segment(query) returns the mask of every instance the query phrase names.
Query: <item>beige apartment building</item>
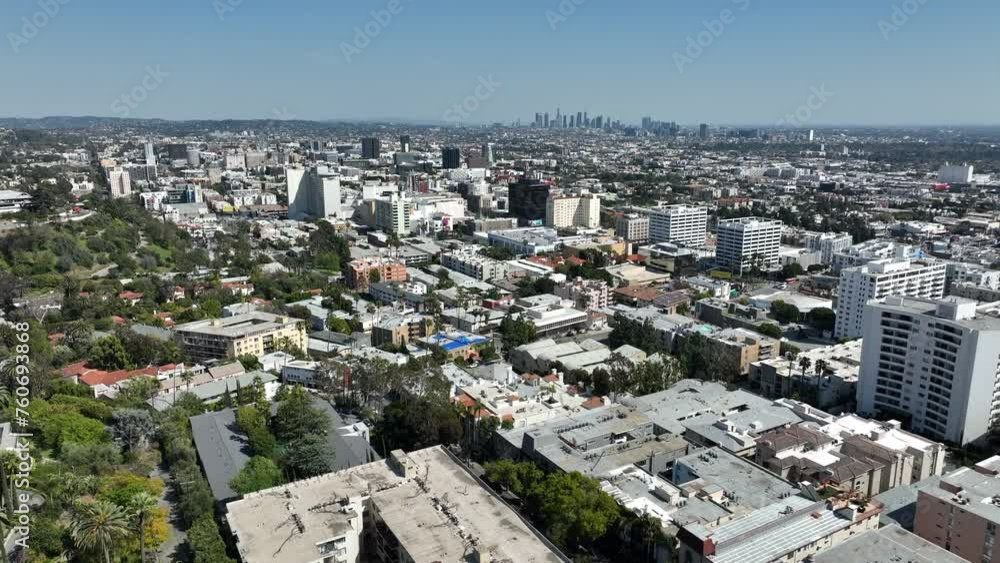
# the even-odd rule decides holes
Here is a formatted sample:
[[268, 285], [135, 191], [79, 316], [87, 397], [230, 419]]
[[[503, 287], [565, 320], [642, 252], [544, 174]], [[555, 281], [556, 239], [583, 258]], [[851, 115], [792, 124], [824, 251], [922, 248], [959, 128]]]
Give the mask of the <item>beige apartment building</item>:
[[193, 361], [200, 362], [225, 358], [237, 358], [243, 355], [259, 356], [275, 351], [280, 343], [286, 341], [291, 346], [306, 350], [307, 340], [305, 322], [299, 319], [260, 312], [253, 312], [219, 319], [207, 319], [179, 325], [174, 328], [178, 345], [182, 347]]

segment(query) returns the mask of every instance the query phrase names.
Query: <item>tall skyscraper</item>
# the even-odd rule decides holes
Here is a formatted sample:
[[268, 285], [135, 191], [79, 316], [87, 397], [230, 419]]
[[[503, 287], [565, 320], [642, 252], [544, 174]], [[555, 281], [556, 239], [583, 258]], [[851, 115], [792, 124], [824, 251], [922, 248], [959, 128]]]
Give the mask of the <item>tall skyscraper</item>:
[[461, 167], [461, 157], [460, 150], [455, 147], [446, 147], [442, 149], [442, 169], [457, 169]]
[[411, 152], [411, 140], [409, 135], [400, 135], [400, 152], [408, 153]]
[[574, 116], [570, 116], [569, 119], [569, 127], [571, 128], [575, 127], [575, 123]]
[[545, 126], [545, 122], [543, 120], [543, 115], [540, 111], [535, 114], [535, 126], [537, 127], [541, 127]]
[[709, 133], [709, 128], [708, 124], [701, 123], [699, 129], [699, 138], [703, 140], [708, 139]]
[[811, 129], [808, 132], [808, 140], [809, 142], [813, 142], [815, 138], [815, 131]]
[[549, 116], [548, 112], [545, 112], [544, 117], [544, 125], [545, 129], [550, 127], [550, 123]]
[[483, 143], [481, 150], [481, 156], [487, 163], [492, 164], [495, 162], [494, 158], [493, 143]]
[[899, 259], [891, 258], [871, 261], [864, 265], [841, 270], [839, 279], [835, 329], [834, 336], [838, 338], [854, 338], [862, 336], [864, 308], [870, 300], [883, 298], [889, 296], [899, 296], [928, 299], [941, 299], [944, 295], [947, 265], [943, 264], [912, 262], [908, 259]]
[[1000, 381], [1000, 311], [995, 304], [978, 307], [975, 301], [954, 297], [925, 299], [891, 296], [879, 301], [872, 301], [865, 307], [861, 364], [857, 389], [857, 405], [860, 414], [889, 416], [908, 421], [912, 430], [938, 440], [966, 445], [987, 435], [1000, 421], [1000, 398], [996, 389]]
[[781, 221], [757, 217], [745, 217], [719, 221], [717, 228], [717, 241], [716, 258], [719, 265], [739, 275], [756, 268], [763, 271], [774, 269], [779, 265], [779, 249], [783, 225]]
[[120, 166], [116, 166], [107, 170], [110, 194], [110, 198], [118, 198], [130, 196], [132, 191], [130, 174], [126, 169]]
[[562, 126], [563, 128], [567, 128], [568, 124], [567, 116], [563, 114], [562, 119]]
[[707, 231], [708, 213], [707, 207], [683, 205], [674, 205], [649, 211], [649, 238], [652, 243], [671, 242], [693, 247], [705, 247]]
[[145, 165], [156, 165], [156, 160], [154, 146], [152, 142], [147, 142], [144, 144], [145, 154]]
[[373, 137], [362, 138], [362, 158], [369, 159], [376, 159], [380, 158], [380, 139]]
[[576, 117], [576, 127], [582, 127], [583, 116], [583, 112], [577, 112]]
[[544, 183], [523, 178], [516, 183], [510, 185], [508, 189], [508, 203], [510, 216], [518, 219], [523, 224], [529, 225], [542, 223], [545, 219], [547, 203], [549, 197], [550, 185]]
[[590, 119], [587, 112], [583, 112], [583, 119], [584, 127], [590, 127]]

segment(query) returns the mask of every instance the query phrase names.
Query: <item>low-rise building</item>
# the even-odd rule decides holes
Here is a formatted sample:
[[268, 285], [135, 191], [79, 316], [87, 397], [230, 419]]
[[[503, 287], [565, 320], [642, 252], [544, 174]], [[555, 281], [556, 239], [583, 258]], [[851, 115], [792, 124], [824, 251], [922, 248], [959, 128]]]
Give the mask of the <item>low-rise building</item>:
[[[476, 479], [441, 446], [409, 453], [397, 450], [386, 460], [370, 463], [246, 495], [242, 500], [228, 503], [226, 517], [242, 562], [249, 563], [280, 561], [287, 563], [313, 563], [321, 561], [462, 561], [471, 554], [477, 561], [510, 561], [544, 563], [565, 563], [569, 561], [553, 545]], [[462, 501], [453, 500], [458, 490]]]
[[344, 272], [345, 283], [349, 288], [362, 292], [368, 291], [369, 282], [407, 282], [407, 274], [406, 267], [403, 262], [391, 259], [378, 257], [374, 257], [350, 261]]
[[378, 320], [372, 329], [372, 346], [381, 346], [387, 344], [399, 347], [432, 334], [435, 330], [435, 325], [432, 317], [424, 315], [403, 315], [393, 314]]
[[174, 330], [178, 343], [192, 360], [200, 362], [214, 359], [229, 358], [234, 359], [244, 355], [251, 355], [257, 357], [274, 352], [282, 342], [305, 351], [306, 345], [306, 330], [304, 321], [289, 317], [260, 312], [253, 312], [219, 319], [206, 319], [175, 326]]
[[1000, 560], [1000, 549], [993, 549], [997, 530], [1000, 526], [1000, 456], [994, 456], [971, 467], [963, 467], [943, 476], [935, 487], [927, 487], [918, 491], [918, 495], [914, 533], [926, 540], [968, 561], [995, 563]]
[[769, 397], [788, 397], [798, 392], [822, 409], [840, 406], [854, 400], [861, 363], [862, 341], [857, 340], [831, 346], [820, 347], [802, 351], [792, 360], [777, 356], [753, 363], [750, 369], [750, 382], [759, 389], [762, 394]]

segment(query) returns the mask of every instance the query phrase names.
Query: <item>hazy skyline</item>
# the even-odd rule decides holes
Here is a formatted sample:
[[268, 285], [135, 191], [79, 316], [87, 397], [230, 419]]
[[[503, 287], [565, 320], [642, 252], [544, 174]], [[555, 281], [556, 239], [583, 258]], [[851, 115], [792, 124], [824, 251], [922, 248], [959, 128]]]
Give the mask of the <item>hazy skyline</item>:
[[397, 118], [426, 122], [532, 122], [535, 112], [588, 112], [636, 123], [643, 115], [685, 123], [776, 124], [803, 109], [791, 125], [1000, 124], [1000, 110], [992, 100], [1000, 86], [999, 40], [990, 28], [1000, 15], [1000, 4], [986, 0], [947, 2], [939, 0], [864, 0], [803, 2], [799, 0], [714, 0], [674, 2], [587, 0], [513, 0], [487, 3], [446, 0], [375, 0], [363, 2], [228, 0], [176, 0], [169, 2], [46, 0], [0, 5], [5, 38], [0, 63], [10, 81], [0, 93], [0, 116], [86, 115], [178, 119], [364, 119]]

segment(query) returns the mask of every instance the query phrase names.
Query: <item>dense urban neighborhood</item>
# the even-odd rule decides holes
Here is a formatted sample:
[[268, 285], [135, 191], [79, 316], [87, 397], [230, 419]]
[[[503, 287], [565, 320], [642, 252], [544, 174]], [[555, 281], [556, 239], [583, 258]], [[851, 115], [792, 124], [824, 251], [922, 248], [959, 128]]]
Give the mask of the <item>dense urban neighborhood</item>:
[[604, 115], [556, 108], [522, 122], [466, 127], [280, 120], [181, 121], [87, 118], [0, 119], [0, 522], [4, 560], [26, 562], [358, 563], [363, 562], [551, 562], [724, 563], [888, 561], [986, 563], [1000, 561], [993, 549], [1000, 504], [1000, 128], [753, 128], [669, 123], [649, 116], [634, 126]]

